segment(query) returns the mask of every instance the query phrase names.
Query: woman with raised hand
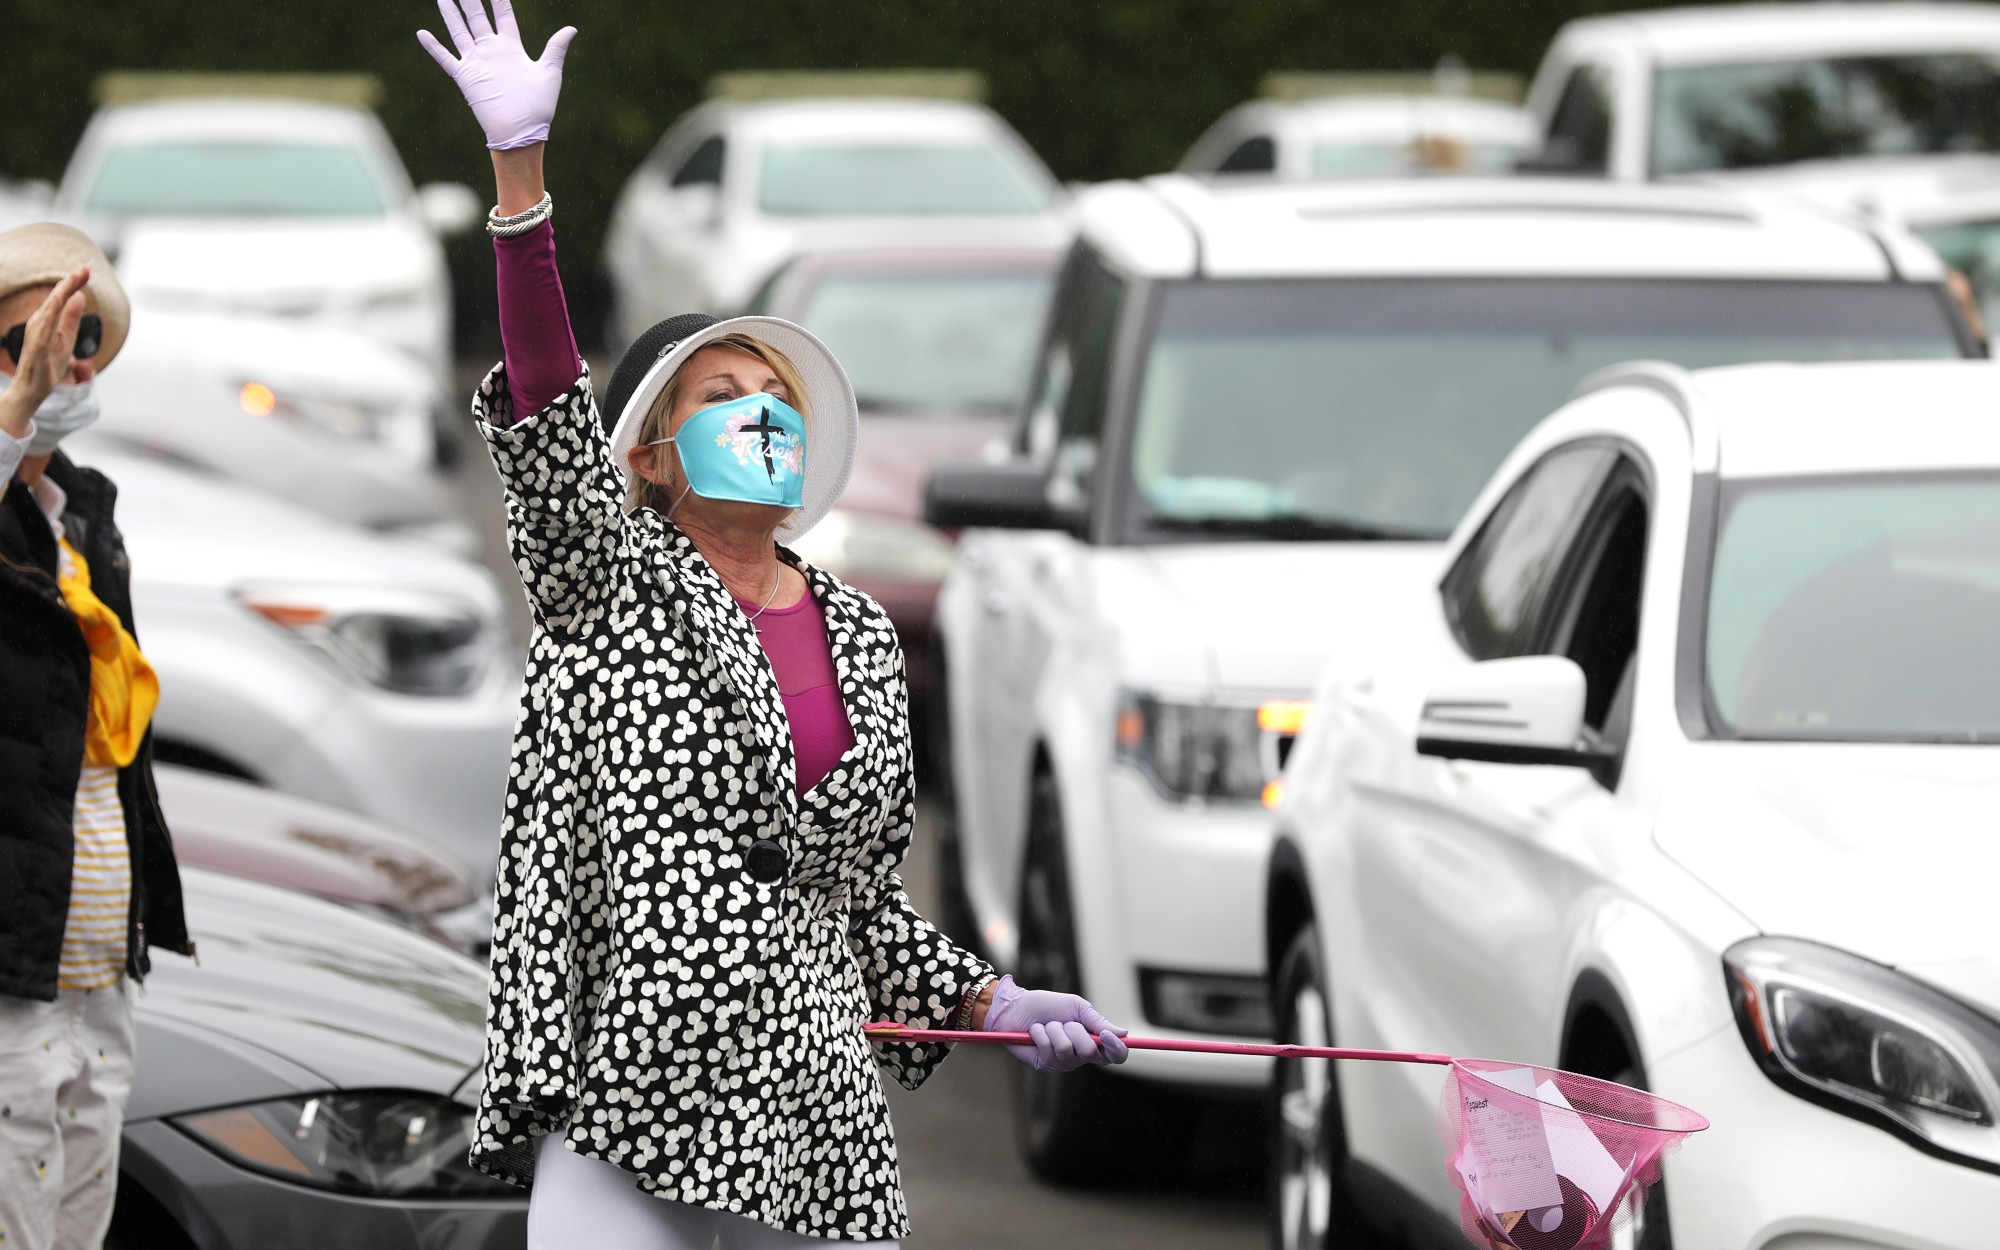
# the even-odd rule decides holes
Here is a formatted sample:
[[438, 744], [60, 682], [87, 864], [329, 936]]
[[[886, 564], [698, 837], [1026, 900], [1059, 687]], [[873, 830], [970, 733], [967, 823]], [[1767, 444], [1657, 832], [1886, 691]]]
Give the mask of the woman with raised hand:
[[498, 189], [493, 213], [504, 362], [483, 381], [473, 407], [506, 490], [509, 543], [535, 618], [499, 867], [487, 1049], [473, 1163], [532, 1188], [528, 1236], [532, 1249], [661, 1250], [797, 1246], [817, 1237], [888, 1246], [908, 1228], [880, 1069], [914, 1088], [945, 1058], [945, 1047], [870, 1043], [860, 1030], [866, 1020], [1031, 1033], [1017, 1056], [1048, 1071], [1126, 1059], [1119, 1031], [1078, 996], [1022, 989], [943, 936], [911, 908], [896, 872], [912, 837], [914, 793], [907, 686], [894, 629], [877, 603], [779, 545], [805, 532], [831, 508], [850, 472], [859, 422], [854, 394], [837, 360], [805, 329], [773, 318], [681, 314], [643, 333], [617, 366], [601, 406], [575, 348], [557, 273], [542, 159], [573, 28], [556, 32], [538, 61], [525, 53], [509, 1], [438, 0], [451, 50], [425, 32], [418, 39], [459, 86], [486, 136]]

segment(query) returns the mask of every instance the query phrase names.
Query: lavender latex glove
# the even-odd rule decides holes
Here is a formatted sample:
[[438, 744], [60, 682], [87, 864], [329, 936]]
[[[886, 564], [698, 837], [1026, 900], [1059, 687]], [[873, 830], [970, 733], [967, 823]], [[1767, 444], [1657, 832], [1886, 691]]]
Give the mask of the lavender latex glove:
[[489, 149], [512, 149], [546, 141], [560, 91], [562, 65], [576, 28], [566, 26], [550, 37], [539, 61], [527, 56], [512, 10], [512, 0], [492, 0], [492, 17], [489, 21], [484, 0], [437, 0], [439, 12], [458, 55], [453, 57], [428, 31], [419, 31], [416, 38], [458, 86], [482, 128]]
[[999, 978], [982, 1026], [982, 1031], [1030, 1033], [1035, 1045], [1006, 1047], [1020, 1060], [1043, 1072], [1065, 1072], [1089, 1064], [1123, 1064], [1130, 1053], [1121, 1039], [1126, 1030], [1115, 1027], [1082, 997], [1051, 991], [1021, 989], [1010, 975]]

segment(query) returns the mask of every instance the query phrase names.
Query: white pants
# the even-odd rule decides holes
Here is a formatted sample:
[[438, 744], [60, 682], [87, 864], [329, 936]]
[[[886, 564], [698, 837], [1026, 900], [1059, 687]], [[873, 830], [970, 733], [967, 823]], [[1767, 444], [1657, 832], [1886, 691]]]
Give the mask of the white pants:
[[653, 1196], [638, 1188], [635, 1177], [623, 1168], [570, 1151], [556, 1133], [540, 1138], [528, 1217], [527, 1250], [803, 1250], [837, 1245], [843, 1250], [896, 1250], [897, 1241], [835, 1242], [772, 1227], [738, 1215]]
[[84, 991], [61, 990], [53, 1003], [0, 995], [0, 1246], [6, 1250], [99, 1250], [110, 1224], [116, 1190], [122, 1116], [133, 1073], [133, 1028], [128, 983], [123, 980], [109, 987]]

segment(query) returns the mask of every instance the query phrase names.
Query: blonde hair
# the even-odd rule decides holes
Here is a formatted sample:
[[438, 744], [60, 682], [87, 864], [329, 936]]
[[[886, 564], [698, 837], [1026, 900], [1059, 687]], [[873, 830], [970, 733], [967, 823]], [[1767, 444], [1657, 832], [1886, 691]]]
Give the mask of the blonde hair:
[[[787, 402], [803, 416], [810, 417], [809, 402], [798, 369], [783, 352], [746, 334], [730, 333], [703, 344], [703, 348], [724, 347], [750, 356], [770, 368], [785, 389]], [[638, 431], [637, 445], [643, 446], [668, 437], [672, 414], [688, 362], [684, 360], [649, 409]], [[665, 515], [671, 508], [673, 501], [667, 487], [633, 473], [627, 495], [626, 509], [651, 508]]]

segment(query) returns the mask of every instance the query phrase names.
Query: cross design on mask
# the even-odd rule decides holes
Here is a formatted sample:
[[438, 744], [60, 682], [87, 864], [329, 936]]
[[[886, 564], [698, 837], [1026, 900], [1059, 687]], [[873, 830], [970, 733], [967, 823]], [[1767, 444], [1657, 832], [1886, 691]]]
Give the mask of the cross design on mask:
[[786, 432], [784, 427], [771, 422], [769, 407], [760, 410], [760, 420], [756, 423], [743, 426], [741, 431], [761, 434], [761, 449], [769, 480], [775, 483], [775, 465], [772, 438], [773, 434], [782, 434]]

